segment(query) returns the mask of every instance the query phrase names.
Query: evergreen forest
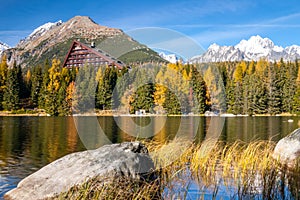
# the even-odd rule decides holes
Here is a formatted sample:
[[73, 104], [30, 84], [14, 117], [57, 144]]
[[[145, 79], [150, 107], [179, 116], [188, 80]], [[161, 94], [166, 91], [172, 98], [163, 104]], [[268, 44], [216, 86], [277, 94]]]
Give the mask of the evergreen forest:
[[46, 60], [44, 64], [25, 69], [18, 65], [8, 66], [5, 54], [0, 61], [0, 110], [16, 112], [20, 110], [32, 110], [43, 109], [48, 115], [61, 116], [89, 112], [95, 110], [116, 110], [126, 113], [134, 113], [141, 109], [149, 113], [164, 114], [203, 114], [208, 111], [237, 114], [257, 115], [264, 114], [273, 115], [285, 113], [294, 114], [300, 114], [300, 69], [298, 61], [288, 62], [281, 60], [277, 62], [270, 62], [262, 59], [256, 62], [250, 61], [191, 64], [156, 64], [150, 63], [134, 66], [120, 70], [111, 66], [86, 66], [79, 68], [62, 68], [60, 60], [56, 59], [50, 61]]

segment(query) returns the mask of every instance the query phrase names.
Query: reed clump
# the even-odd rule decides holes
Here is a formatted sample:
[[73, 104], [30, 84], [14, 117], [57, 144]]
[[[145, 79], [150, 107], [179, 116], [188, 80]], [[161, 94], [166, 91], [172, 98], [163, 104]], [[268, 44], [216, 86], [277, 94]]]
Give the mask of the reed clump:
[[[226, 196], [230, 198], [247, 199], [300, 199], [300, 162], [298, 161], [294, 169], [289, 168], [272, 157], [273, 151], [275, 147], [275, 142], [269, 141], [255, 141], [248, 143], [238, 141], [230, 144], [220, 141], [213, 140], [205, 141], [200, 144], [196, 144], [187, 140], [180, 139], [176, 139], [169, 142], [162, 143], [155, 141], [143, 141], [147, 147], [155, 164], [158, 179], [150, 183], [122, 178], [105, 185], [97, 180], [89, 181], [85, 185], [74, 188], [59, 198], [78, 199], [168, 199], [190, 199], [194, 197], [198, 199], [206, 199], [208, 194], [211, 198]], [[189, 193], [191, 184], [193, 184], [193, 192], [196, 184], [198, 188], [196, 196], [191, 197]]]
[[[198, 184], [199, 199], [200, 195], [211, 193], [213, 197], [218, 195], [219, 188], [223, 186], [223, 195], [225, 189], [228, 196], [232, 198], [247, 199], [257, 198], [258, 199], [296, 199], [300, 197], [300, 174], [299, 161], [295, 168], [289, 168], [272, 157], [276, 143], [272, 141], [255, 141], [248, 143], [237, 141], [233, 143], [226, 143], [222, 141], [212, 140], [207, 140], [199, 144], [192, 143], [182, 140], [173, 140], [172, 142], [164, 144], [155, 144], [151, 142], [145, 145], [151, 149], [151, 155], [155, 162], [155, 164], [158, 168], [169, 163], [166, 167], [162, 168], [161, 178], [167, 191], [178, 192], [171, 197], [182, 197], [188, 193], [188, 189], [179, 191], [177, 186], [188, 187], [190, 179], [194, 181]], [[169, 154], [172, 154], [174, 161], [170, 162]]]

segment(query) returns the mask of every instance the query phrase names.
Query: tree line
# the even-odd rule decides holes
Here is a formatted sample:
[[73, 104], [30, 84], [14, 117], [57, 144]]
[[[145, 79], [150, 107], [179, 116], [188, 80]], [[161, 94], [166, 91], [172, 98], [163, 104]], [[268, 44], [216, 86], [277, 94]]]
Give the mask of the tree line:
[[235, 114], [247, 114], [251, 115], [256, 114], [267, 114], [274, 115], [284, 113], [300, 113], [300, 70], [298, 61], [292, 62], [284, 62], [282, 59], [278, 62], [268, 62], [265, 60], [260, 60], [257, 62], [251, 62], [223, 63], [218, 64], [223, 75], [224, 84], [226, 88], [227, 106], [227, 112]]
[[62, 116], [90, 111], [95, 109], [104, 110], [118, 110], [122, 112], [134, 113], [138, 110], [143, 109], [151, 113], [174, 114], [202, 114], [206, 111], [212, 111], [251, 115], [264, 114], [276, 115], [282, 113], [300, 113], [300, 69], [297, 61], [293, 62], [269, 62], [263, 59], [256, 62], [228, 62], [201, 64], [146, 64], [120, 70], [110, 66], [103, 66], [95, 67], [86, 65], [80, 68], [63, 68], [59, 60], [53, 59], [51, 63], [47, 60], [42, 64], [25, 70], [15, 63], [12, 67], [8, 67], [5, 54], [0, 63], [0, 109], [15, 111], [21, 109], [35, 108], [44, 109], [49, 115]]

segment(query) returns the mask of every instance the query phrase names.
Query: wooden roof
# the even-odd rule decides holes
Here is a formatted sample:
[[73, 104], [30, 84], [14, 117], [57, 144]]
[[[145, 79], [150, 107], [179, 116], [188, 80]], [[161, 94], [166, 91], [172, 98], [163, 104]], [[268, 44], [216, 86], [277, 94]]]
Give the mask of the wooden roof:
[[121, 69], [126, 66], [125, 65], [125, 64], [99, 49], [90, 47], [78, 41], [74, 40], [67, 54], [63, 63], [63, 67], [67, 67], [69, 68], [74, 66], [75, 67], [81, 67], [85, 65], [86, 64], [96, 66], [101, 66], [105, 65], [119, 67], [117, 68]]

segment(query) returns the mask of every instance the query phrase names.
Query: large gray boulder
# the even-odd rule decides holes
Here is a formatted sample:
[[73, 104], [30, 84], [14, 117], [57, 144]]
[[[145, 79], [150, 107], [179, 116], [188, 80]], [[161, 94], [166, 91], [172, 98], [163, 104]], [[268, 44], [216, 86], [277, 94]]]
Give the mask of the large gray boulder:
[[95, 150], [91, 150], [69, 154], [49, 164], [21, 181], [16, 188], [6, 193], [4, 197], [6, 199], [21, 200], [44, 199], [54, 197], [64, 192], [68, 191], [72, 186], [81, 185], [90, 179], [102, 177], [106, 182], [110, 178], [117, 178], [120, 176], [124, 176], [135, 179], [146, 179], [154, 168], [153, 162], [149, 155], [146, 147], [142, 143], [136, 142], [126, 142], [126, 143], [107, 145], [99, 148]]
[[276, 146], [273, 153], [273, 157], [276, 159], [279, 159], [282, 163], [286, 164], [290, 167], [296, 166], [295, 165], [298, 158], [299, 160], [300, 156], [300, 128], [299, 128], [295, 130], [289, 135], [279, 141]]

